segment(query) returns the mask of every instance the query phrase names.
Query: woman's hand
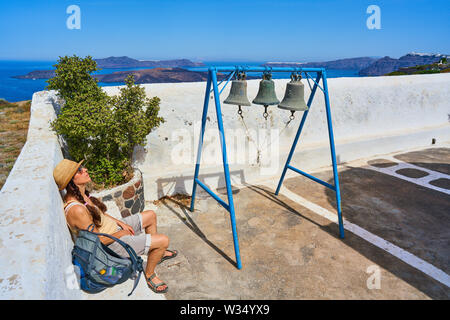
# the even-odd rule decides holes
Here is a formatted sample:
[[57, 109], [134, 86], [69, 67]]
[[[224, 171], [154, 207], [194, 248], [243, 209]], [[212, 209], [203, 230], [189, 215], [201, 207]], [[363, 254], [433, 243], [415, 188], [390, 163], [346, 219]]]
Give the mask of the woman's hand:
[[134, 235], [134, 231], [133, 228], [129, 225], [119, 220], [118, 219], [117, 223], [119, 226], [120, 227], [124, 230], [128, 232], [132, 235]]

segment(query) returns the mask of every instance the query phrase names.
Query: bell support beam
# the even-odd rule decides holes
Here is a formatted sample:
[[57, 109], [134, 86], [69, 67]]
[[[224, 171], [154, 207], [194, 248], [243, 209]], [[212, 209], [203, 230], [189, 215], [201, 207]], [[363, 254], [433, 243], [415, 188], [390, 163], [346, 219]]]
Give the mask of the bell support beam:
[[[314, 83], [313, 87], [307, 103], [308, 109], [304, 113], [294, 140], [288, 157], [278, 184], [275, 194], [278, 195], [286, 173], [287, 169], [292, 170], [336, 192], [336, 197], [340, 237], [344, 239], [344, 232], [341, 208], [341, 200], [338, 176], [331, 116], [327, 82], [325, 69], [321, 68], [250, 67], [244, 66], [236, 66], [234, 67], [211, 67], [207, 69], [208, 77], [203, 108], [202, 119], [194, 177], [190, 209], [193, 213], [197, 184], [202, 188], [230, 213], [231, 222], [237, 268], [242, 269], [237, 231], [234, 206], [229, 168], [226, 149], [226, 145], [221, 108], [220, 95], [234, 74], [240, 72], [302, 72], [306, 74], [306, 79], [310, 78]], [[323, 91], [325, 98], [325, 104], [333, 170], [334, 186], [290, 165], [290, 162], [293, 155], [316, 92], [318, 87]], [[223, 167], [225, 178], [228, 204], [218, 196], [203, 183], [199, 179], [199, 173], [204, 134], [205, 130], [209, 103], [210, 92], [214, 92], [214, 97], [222, 154]], [[217, 80], [217, 72], [231, 72], [223, 88], [219, 91]], [[306, 72], [313, 72], [317, 74], [316, 81]], [[319, 84], [321, 78], [323, 83], [323, 89]]]
[[199, 173], [203, 141], [206, 124], [207, 115], [209, 103], [209, 99], [211, 87], [211, 78], [210, 71], [208, 71], [208, 76], [204, 102], [202, 117], [201, 127], [199, 141], [197, 154], [197, 158], [195, 168], [193, 187], [191, 203], [190, 207], [190, 211], [192, 212], [194, 211], [195, 193], [196, 195], [197, 180]]
[[304, 113], [295, 137], [289, 154], [285, 165], [281, 176], [276, 190], [275, 195], [278, 195], [286, 173], [287, 169], [290, 169], [290, 162], [293, 155], [299, 138], [303, 129], [304, 124], [309, 113], [314, 96], [318, 86], [318, 81], [320, 81], [321, 75], [322, 74], [318, 72], [315, 84], [312, 90], [307, 103], [308, 109]]
[[216, 72], [214, 69], [211, 73], [213, 84], [215, 101], [218, 127], [220, 135], [220, 140], [222, 151], [222, 156], [225, 179], [226, 183], [227, 195], [228, 203], [231, 222], [234, 245], [237, 266], [238, 270], [242, 268], [237, 232], [234, 206], [229, 168], [227, 157], [225, 135], [223, 125], [221, 108], [220, 97], [217, 85], [217, 77]]
[[[242, 269], [236, 224], [234, 204], [233, 200], [230, 175], [226, 149], [225, 135], [223, 125], [220, 98], [220, 93], [218, 89], [217, 78], [217, 68], [210, 68], [208, 72], [208, 81], [206, 90], [204, 106], [202, 118], [202, 123], [199, 146], [197, 156], [196, 170], [195, 171], [192, 196], [190, 210], [194, 211], [194, 206], [196, 185], [199, 185], [230, 213], [233, 238], [237, 268]], [[219, 197], [198, 179], [201, 156], [201, 152], [203, 141], [203, 137], [206, 124], [206, 118], [208, 107], [210, 88], [211, 84], [213, 88], [217, 119], [220, 138], [220, 142], [222, 151], [222, 157], [224, 173], [226, 184], [228, 204]]]
[[235, 72], [236, 71], [232, 72], [231, 72], [229, 77], [228, 77], [227, 81], [223, 87], [222, 88], [220, 92], [219, 91], [219, 95], [221, 94], [226, 87], [233, 76], [234, 76]]
[[251, 72], [311, 72], [318, 73], [322, 72], [323, 68], [311, 68], [289, 67], [259, 67], [237, 66], [225, 66], [223, 67], [196, 68], [196, 71], [201, 71], [205, 72], [213, 69], [217, 72], [234, 72], [232, 71], [241, 72], [246, 72], [244, 73]]
[[317, 85], [322, 91], [323, 92], [325, 92], [323, 88], [319, 86], [321, 85], [318, 84], [318, 82], [317, 82], [306, 72], [305, 71], [306, 76], [310, 78], [313, 82], [317, 84]]
[[323, 71], [323, 76], [322, 80], [324, 89], [324, 94], [326, 110], [329, 139], [330, 146], [331, 152], [331, 157], [333, 169], [334, 185], [335, 183], [336, 200], [338, 219], [340, 238], [344, 238], [344, 231], [342, 215], [341, 208], [341, 200], [339, 183], [336, 158], [335, 151], [334, 137], [333, 132], [330, 106], [328, 89], [326, 73], [325, 68]]
[[[222, 79], [222, 81], [218, 84], [218, 88], [222, 83], [224, 81], [226, 80], [224, 79], [227, 79], [226, 83], [224, 85], [221, 90], [219, 94], [223, 93], [222, 92], [225, 88], [233, 76], [236, 72], [237, 71], [232, 71], [228, 76], [228, 78], [226, 78]], [[213, 89], [211, 89], [210, 92], [211, 94], [213, 91]]]
[[196, 177], [195, 182], [200, 186], [209, 194], [220, 204], [228, 211], [230, 210], [229, 205], [219, 197], [211, 190], [205, 185], [197, 178]]
[[[336, 203], [338, 216], [339, 234], [340, 238], [344, 238], [344, 231], [341, 207], [341, 200], [337, 166], [335, 152], [334, 137], [333, 133], [331, 115], [326, 74], [325, 69], [321, 69], [320, 74], [319, 71], [315, 81], [311, 78], [314, 82], [314, 86], [312, 90], [307, 105], [309, 109], [305, 111], [297, 132], [284, 168], [277, 187], [275, 194], [278, 195], [286, 173], [287, 169], [292, 170], [332, 190], [336, 192]], [[317, 87], [318, 87], [323, 91], [325, 100], [325, 106], [327, 118], [327, 123], [329, 136], [329, 140], [331, 152], [331, 156], [333, 171], [334, 186], [294, 167], [289, 164], [291, 160], [297, 144], [312, 103]], [[320, 80], [322, 77], [323, 89], [319, 86]]]
[[[290, 165], [288, 165], [287, 168], [300, 174], [326, 187], [334, 191], [336, 191], [336, 190], [335, 186], [331, 185], [324, 181], [305, 172], [294, 167]], [[277, 196], [279, 191], [277, 187], [278, 192], [276, 192]]]

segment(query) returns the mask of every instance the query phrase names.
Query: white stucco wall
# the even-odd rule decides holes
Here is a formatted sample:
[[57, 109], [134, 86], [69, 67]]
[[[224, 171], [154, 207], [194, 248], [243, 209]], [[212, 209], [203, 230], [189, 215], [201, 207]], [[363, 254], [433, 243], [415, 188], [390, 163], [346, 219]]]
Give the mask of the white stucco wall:
[[[430, 145], [434, 137], [437, 143], [450, 140], [450, 74], [328, 79], [328, 83], [337, 158], [340, 163], [360, 158], [417, 147]], [[167, 121], [149, 135], [146, 150], [139, 148], [135, 153], [135, 163], [144, 175], [146, 200], [153, 200], [166, 194], [191, 193], [206, 82], [201, 83], [151, 84], [143, 85], [148, 96], [157, 96], [161, 98], [160, 113]], [[267, 122], [262, 116], [263, 107], [258, 105], [243, 108], [244, 121], [237, 115], [237, 106], [222, 104], [223, 121], [225, 130], [232, 181], [236, 183], [254, 182], [261, 178], [279, 177], [283, 168], [303, 113], [296, 113], [296, 119], [286, 126], [290, 113], [270, 105]], [[310, 170], [331, 164], [323, 92], [318, 89], [291, 164], [300, 169]], [[200, 172], [202, 178], [211, 188], [224, 187], [223, 172], [215, 111], [214, 100], [210, 100], [204, 147]], [[249, 80], [248, 85], [248, 97], [251, 102], [257, 94], [259, 80]], [[282, 100], [287, 80], [275, 80], [277, 96]], [[236, 157], [237, 147], [245, 145], [243, 158]], [[117, 94], [120, 87], [103, 87], [110, 94]], [[229, 93], [230, 84], [221, 95], [221, 102], [225, 100]], [[305, 97], [309, 96], [310, 88], [304, 79]], [[274, 134], [269, 138], [265, 138], [260, 131]], [[256, 141], [263, 142], [259, 147]], [[258, 161], [251, 157], [259, 156]]]
[[72, 241], [64, 217], [62, 200], [52, 174], [55, 166], [63, 157], [57, 137], [49, 128], [49, 120], [55, 117], [53, 105], [56, 99], [54, 93], [42, 92], [37, 92], [33, 96], [27, 141], [22, 150], [0, 193], [0, 299], [81, 299], [81, 292], [77, 290], [69, 290], [68, 284], [74, 275], [71, 260]]

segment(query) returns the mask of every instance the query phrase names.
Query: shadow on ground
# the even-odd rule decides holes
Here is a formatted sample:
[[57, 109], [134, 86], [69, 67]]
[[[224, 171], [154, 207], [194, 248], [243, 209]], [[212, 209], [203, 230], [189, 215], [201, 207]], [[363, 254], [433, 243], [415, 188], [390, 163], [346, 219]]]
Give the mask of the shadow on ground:
[[[343, 216], [349, 221], [409, 252], [449, 274], [450, 270], [450, 217], [450, 195], [391, 176], [364, 168], [348, 166], [343, 170], [339, 172], [339, 178], [341, 190]], [[434, 148], [425, 150], [406, 153], [395, 156], [396, 159], [421, 167], [446, 174], [450, 174], [450, 150], [445, 148]], [[380, 255], [369, 256], [374, 262], [433, 298], [449, 297], [449, 289], [445, 286], [423, 274], [419, 277], [411, 273], [406, 273], [392, 265], [383, 264], [383, 260]], [[327, 198], [327, 204], [320, 204], [335, 213], [336, 203], [335, 193], [331, 190], [324, 188]], [[389, 166], [393, 162], [376, 159], [367, 163], [375, 166], [384, 167]], [[409, 178], [420, 178], [429, 174], [423, 171], [418, 172], [401, 172]], [[318, 201], [322, 203], [320, 197], [307, 195], [304, 197], [314, 202]], [[304, 190], [313, 188], [308, 180], [299, 190]], [[319, 178], [332, 177], [332, 171], [319, 174]], [[437, 186], [446, 188], [446, 180]], [[328, 183], [334, 184], [333, 178], [329, 178]]]
[[[157, 213], [175, 216], [178, 222], [160, 228], [162, 232], [168, 234], [171, 239], [171, 246], [180, 250], [180, 256], [158, 268], [158, 273], [170, 286], [167, 298], [172, 299], [429, 299], [449, 299], [450, 293], [449, 288], [347, 230], [345, 239], [339, 239], [337, 225], [281, 195], [275, 196], [272, 190], [265, 186], [250, 185], [234, 195], [237, 225], [243, 270], [237, 270], [228, 212], [207, 195], [203, 197], [200, 192], [196, 200], [196, 211], [192, 212], [183, 204], [171, 199], [162, 202]], [[450, 204], [447, 195], [389, 176], [366, 169], [348, 167], [340, 169], [339, 176], [341, 185], [343, 214], [346, 219], [412, 253], [448, 273], [449, 267], [449, 238], [445, 231], [449, 229], [449, 217], [445, 210]], [[334, 212], [335, 196], [333, 192], [303, 177], [295, 177], [285, 181], [284, 186], [315, 204]], [[381, 289], [369, 289], [367, 268], [374, 265], [381, 268]], [[332, 183], [331, 171], [317, 174], [319, 178]]]

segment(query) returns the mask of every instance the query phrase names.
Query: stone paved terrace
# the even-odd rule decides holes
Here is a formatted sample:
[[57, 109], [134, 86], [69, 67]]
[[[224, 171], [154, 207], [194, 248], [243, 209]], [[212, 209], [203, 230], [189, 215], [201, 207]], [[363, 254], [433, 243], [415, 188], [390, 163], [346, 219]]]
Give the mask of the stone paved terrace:
[[[170, 284], [169, 299], [427, 299], [448, 299], [450, 295], [448, 287], [373, 244], [372, 237], [362, 238], [346, 228], [345, 240], [339, 240], [337, 224], [324, 217], [322, 211], [335, 212], [334, 192], [301, 176], [286, 179], [280, 196], [274, 196], [275, 181], [252, 185], [236, 190], [234, 195], [243, 269], [239, 272], [234, 266], [234, 254], [228, 213], [206, 194], [199, 196], [195, 213], [169, 199], [158, 206], [157, 213], [162, 218], [167, 215], [177, 218], [159, 228], [170, 236], [172, 245], [183, 253], [180, 257], [159, 268], [159, 274]], [[343, 212], [346, 222], [356, 225], [425, 261], [446, 273], [450, 274], [450, 148], [435, 148], [398, 154], [392, 157], [384, 156], [339, 166]], [[443, 175], [436, 180], [447, 193], [438, 191], [375, 170], [395, 164], [394, 162], [413, 164], [418, 172], [426, 173], [422, 168], [438, 172]], [[368, 290], [366, 282], [369, 276], [366, 269], [372, 265], [379, 266], [381, 271], [381, 289]], [[325, 170], [315, 175], [332, 184], [332, 171]]]
[[[338, 167], [342, 196], [342, 206], [345, 223], [345, 239], [339, 239], [336, 221], [334, 192], [295, 173], [287, 177], [279, 196], [273, 194], [278, 181], [267, 181], [245, 186], [233, 186], [240, 246], [243, 270], [236, 269], [229, 214], [205, 192], [198, 192], [195, 212], [191, 213], [186, 205], [189, 201], [167, 198], [154, 205], [148, 202], [146, 208], [157, 211], [159, 222], [159, 231], [171, 237], [171, 247], [180, 250], [179, 256], [158, 266], [156, 271], [171, 287], [164, 298], [171, 299], [449, 299], [450, 247], [450, 144], [437, 147], [385, 155], [343, 164]], [[94, 299], [110, 298], [125, 299], [131, 285], [131, 281], [109, 291], [89, 298]], [[133, 299], [162, 299], [146, 288], [142, 280]], [[367, 283], [373, 272], [372, 268], [380, 268], [380, 289], [369, 289]], [[328, 167], [313, 174], [332, 184], [332, 171]], [[217, 193], [225, 195], [225, 190], [221, 189]]]

